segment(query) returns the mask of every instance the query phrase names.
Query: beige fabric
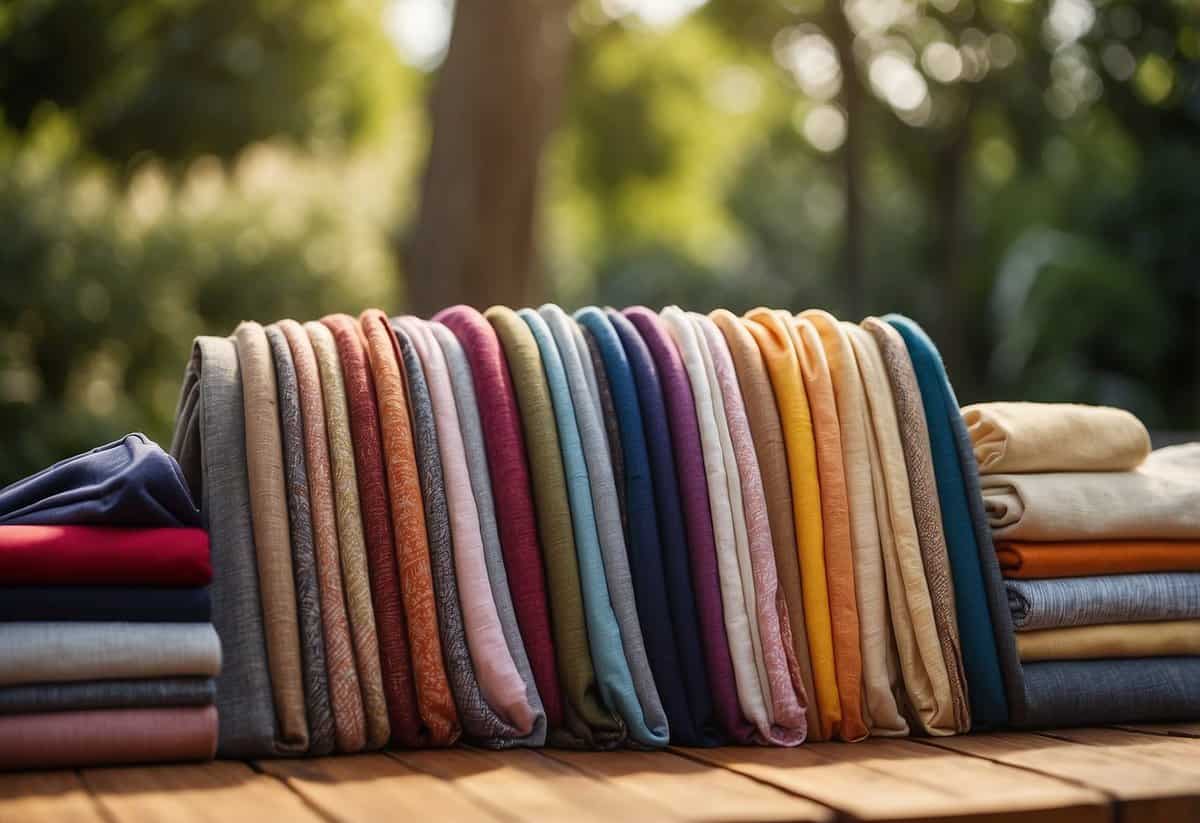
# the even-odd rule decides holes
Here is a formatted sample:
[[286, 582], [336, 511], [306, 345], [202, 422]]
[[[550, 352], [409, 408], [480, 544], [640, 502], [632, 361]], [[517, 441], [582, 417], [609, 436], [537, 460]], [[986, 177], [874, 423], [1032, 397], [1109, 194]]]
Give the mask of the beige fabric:
[[1136, 470], [1124, 472], [1020, 474], [987, 475], [980, 478], [989, 522], [998, 540], [1047, 541], [1150, 539], [1200, 539], [1200, 442], [1155, 450]]
[[1071, 404], [1016, 402], [994, 402], [965, 406], [962, 411], [981, 474], [1047, 472], [1122, 471], [1134, 468], [1146, 458], [1151, 448], [1149, 435], [1144, 425], [1133, 415], [1121, 409]]
[[1112, 624], [1049, 629], [1017, 633], [1017, 644], [1022, 662], [1062, 660], [1159, 657], [1168, 656], [1191, 656], [1200, 654], [1200, 619], [1156, 622]]
[[951, 735], [959, 731], [955, 718], [954, 699], [946, 663], [940, 643], [916, 525], [904, 451], [892, 394], [878, 348], [870, 334], [852, 323], [841, 324], [852, 345], [867, 404], [868, 452], [893, 632], [906, 696], [914, 718], [925, 732], [932, 735]]

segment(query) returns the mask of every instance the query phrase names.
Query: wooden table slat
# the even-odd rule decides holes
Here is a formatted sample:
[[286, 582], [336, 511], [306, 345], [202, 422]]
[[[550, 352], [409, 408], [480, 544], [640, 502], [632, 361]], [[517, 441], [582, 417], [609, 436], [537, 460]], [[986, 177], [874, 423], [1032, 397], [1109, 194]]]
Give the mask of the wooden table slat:
[[73, 771], [51, 771], [0, 774], [0, 820], [24, 823], [44, 823], [67, 820], [82, 823], [102, 823], [105, 819], [101, 810], [89, 794], [80, 777]]
[[1121, 724], [1113, 727], [1135, 732], [1192, 738], [1200, 738], [1200, 723], [1158, 723], [1156, 724]]

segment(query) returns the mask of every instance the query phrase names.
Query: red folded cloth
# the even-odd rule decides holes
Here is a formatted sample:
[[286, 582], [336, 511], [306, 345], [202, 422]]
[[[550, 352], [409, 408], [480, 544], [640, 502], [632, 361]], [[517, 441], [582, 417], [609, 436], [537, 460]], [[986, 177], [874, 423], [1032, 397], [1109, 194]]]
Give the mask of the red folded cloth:
[[198, 528], [139, 528], [83, 526], [0, 525], [0, 585], [117, 585], [204, 586], [212, 580], [208, 533]]

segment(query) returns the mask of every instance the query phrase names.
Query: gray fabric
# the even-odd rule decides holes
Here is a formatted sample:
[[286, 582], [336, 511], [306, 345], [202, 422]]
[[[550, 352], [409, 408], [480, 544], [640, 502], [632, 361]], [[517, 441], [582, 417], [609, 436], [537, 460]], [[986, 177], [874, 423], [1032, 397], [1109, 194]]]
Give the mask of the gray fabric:
[[309, 731], [309, 755], [331, 754], [335, 746], [335, 731], [328, 686], [314, 541], [309, 496], [304, 437], [297, 377], [288, 340], [278, 326], [271, 325], [264, 330], [270, 346], [276, 374], [278, 410], [280, 419], [292, 553], [303, 667], [305, 700]]
[[406, 377], [412, 421], [413, 442], [424, 506], [442, 649], [448, 677], [465, 735], [470, 741], [492, 748], [505, 748], [520, 745], [525, 737], [496, 714], [482, 695], [469, 654], [456, 579], [448, 510], [432, 403], [418, 352], [405, 331], [394, 322], [391, 327], [400, 345]]
[[551, 330], [564, 365], [587, 464], [593, 504], [609, 593], [620, 631], [622, 645], [650, 737], [642, 742], [652, 745], [666, 745], [669, 734], [668, 722], [647, 657], [637, 611], [620, 507], [618, 500], [597, 382], [586, 343], [575, 322], [560, 307], [550, 304], [540, 308], [539, 312]]
[[222, 644], [223, 664], [216, 683], [219, 720], [218, 753], [224, 757], [245, 758], [289, 753], [278, 745], [272, 691], [267, 667], [254, 546], [250, 522], [241, 382], [235, 348], [231, 340], [201, 336], [195, 342], [181, 392], [171, 453], [181, 465], [194, 500], [200, 501], [203, 521], [209, 533], [214, 577], [210, 588], [213, 604], [213, 624]]
[[1019, 725], [1026, 728], [1045, 728], [1124, 723], [1195, 720], [1200, 717], [1200, 657], [1166, 657], [1137, 659], [1046, 662], [1025, 664], [1024, 670], [1027, 713]]
[[187, 676], [214, 676], [220, 671], [221, 645], [213, 626], [205, 623], [19, 622], [0, 623], [0, 685]]
[[546, 740], [547, 723], [543, 706], [525, 649], [508, 584], [498, 529], [481, 421], [469, 363], [458, 339], [442, 323], [430, 322], [429, 326], [447, 361], [478, 517], [490, 587], [507, 646], [526, 688], [526, 695], [537, 717], [533, 730], [527, 737], [513, 741], [528, 746], [543, 746]]
[[1200, 573], [1158, 573], [1005, 581], [1007, 598], [1014, 625], [1018, 631], [1103, 624], [1200, 618]]
[[135, 708], [209, 705], [215, 701], [216, 688], [214, 679], [201, 677], [181, 677], [151, 679], [91, 681], [72, 683], [20, 685], [0, 688], [0, 715], [119, 708]]
[[590, 374], [594, 377], [608, 442], [610, 459], [620, 507], [623, 528], [628, 535], [628, 520], [626, 494], [626, 479], [624, 460], [624, 452], [620, 438], [620, 430], [611, 387], [609, 383], [601, 352], [594, 336], [588, 328], [580, 324], [575, 323], [586, 345], [586, 352], [580, 355], [590, 360]]

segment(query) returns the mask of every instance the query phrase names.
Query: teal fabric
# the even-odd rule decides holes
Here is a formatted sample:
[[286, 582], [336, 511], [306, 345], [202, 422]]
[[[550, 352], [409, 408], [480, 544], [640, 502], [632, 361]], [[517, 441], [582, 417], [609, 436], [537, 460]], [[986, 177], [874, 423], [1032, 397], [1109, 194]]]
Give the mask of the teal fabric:
[[551, 330], [541, 316], [531, 309], [522, 309], [517, 313], [529, 327], [538, 345], [551, 397], [559, 438], [577, 553], [588, 639], [599, 690], [606, 705], [623, 719], [632, 740], [647, 746], [665, 746], [667, 736], [649, 727], [637, 694], [622, 643], [620, 630], [609, 594], [587, 466], [566, 373]]

